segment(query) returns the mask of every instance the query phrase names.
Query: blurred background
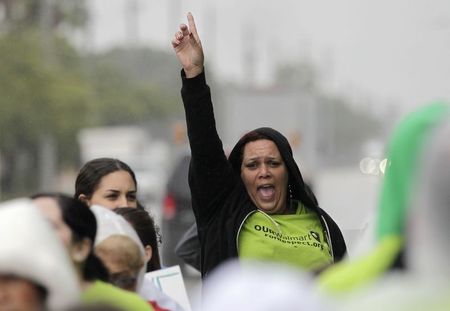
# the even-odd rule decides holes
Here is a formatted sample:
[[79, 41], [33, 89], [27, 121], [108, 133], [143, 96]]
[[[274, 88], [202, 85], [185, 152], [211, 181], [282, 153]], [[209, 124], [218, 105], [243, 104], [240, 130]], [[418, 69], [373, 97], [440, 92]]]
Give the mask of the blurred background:
[[[180, 67], [171, 49], [170, 40], [188, 11], [193, 12], [205, 51], [208, 80], [212, 88], [218, 128], [226, 149], [230, 148], [245, 131], [262, 126], [276, 127], [289, 138], [305, 178], [312, 186], [322, 207], [334, 217], [343, 230], [352, 254], [362, 233], [371, 223], [377, 200], [378, 186], [383, 173], [385, 143], [393, 126], [398, 119], [419, 105], [433, 100], [450, 98], [450, 2], [445, 0], [426, 1], [422, 0], [374, 1], [362, 0], [322, 1], [286, 0], [268, 1], [174, 0], [0, 0], [0, 195], [2, 200], [43, 190], [55, 190], [73, 193], [75, 176], [83, 163], [95, 157], [104, 156], [116, 157], [129, 164], [137, 173], [140, 199], [160, 224], [176, 218], [178, 204], [172, 193], [170, 175], [186, 184], [185, 175], [174, 172], [189, 152], [186, 140], [184, 117], [180, 95]], [[182, 221], [193, 222], [191, 216], [185, 214]], [[163, 231], [175, 232], [173, 228], [163, 226]]]

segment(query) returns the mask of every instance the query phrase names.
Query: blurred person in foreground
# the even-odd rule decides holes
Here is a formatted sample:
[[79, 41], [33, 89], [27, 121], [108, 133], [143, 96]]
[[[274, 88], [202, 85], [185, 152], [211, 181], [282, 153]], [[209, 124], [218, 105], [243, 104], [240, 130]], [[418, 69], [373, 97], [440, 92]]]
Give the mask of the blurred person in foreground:
[[61, 310], [78, 302], [80, 297], [80, 289], [74, 269], [63, 245], [48, 222], [29, 199], [19, 199], [11, 201], [0, 203], [0, 311], [22, 311]]
[[161, 269], [161, 262], [159, 249], [159, 245], [161, 242], [161, 237], [159, 228], [156, 224], [154, 219], [146, 209], [138, 202], [139, 208], [122, 207], [112, 210], [117, 214], [122, 216], [131, 225], [138, 235], [145, 249], [147, 258], [146, 271], [147, 272], [153, 271]]
[[[183, 309], [153, 285], [151, 279], [145, 277], [147, 267], [147, 263], [151, 260], [152, 252], [146, 252], [140, 238], [130, 222], [129, 222], [122, 216], [106, 208], [96, 205], [91, 206], [99, 224], [99, 232], [95, 244], [95, 251], [109, 269], [111, 277], [111, 281], [117, 286], [124, 289], [136, 292], [153, 306], [154, 310], [182, 311]], [[133, 210], [145, 212], [146, 211], [132, 208]], [[138, 213], [141, 217], [144, 214]], [[121, 210], [126, 208], [118, 208]]]
[[66, 195], [55, 193], [39, 193], [32, 196], [34, 202], [46, 218], [50, 221], [61, 240], [64, 244], [72, 260], [78, 274], [78, 280], [83, 291], [82, 296], [82, 300], [87, 304], [94, 304], [101, 303], [108, 304], [127, 310], [137, 310], [148, 311], [154, 309], [136, 294], [123, 290], [108, 283], [109, 279], [109, 274], [103, 263], [99, 259], [93, 252], [94, 242], [98, 233], [96, 219], [90, 208], [82, 202]]
[[357, 310], [380, 310], [417, 311], [422, 310], [439, 311], [450, 310], [450, 267], [448, 263], [450, 256], [450, 246], [449, 241], [450, 229], [450, 120], [448, 117], [446, 122], [438, 126], [424, 145], [424, 152], [418, 159], [418, 180], [412, 188], [412, 197], [410, 210], [407, 216], [404, 240], [405, 244], [404, 259], [408, 270], [401, 272], [387, 274], [376, 282], [347, 299], [342, 304], [342, 310], [348, 311]]
[[419, 171], [421, 158], [428, 147], [428, 143], [438, 127], [450, 117], [450, 104], [443, 102], [436, 102], [417, 109], [404, 118], [396, 127], [388, 145], [387, 163], [379, 200], [378, 217], [376, 227], [374, 246], [356, 258], [335, 265], [320, 275], [318, 281], [318, 286], [326, 293], [338, 296], [344, 296], [367, 286], [385, 274], [394, 270], [404, 270], [409, 268], [404, 258], [405, 244], [405, 226], [410, 207], [415, 205], [415, 193], [417, 185], [422, 183]]
[[137, 282], [137, 277], [141, 268], [144, 266], [144, 260], [138, 245], [133, 240], [126, 236], [118, 234], [114, 234], [106, 238], [95, 247], [95, 253], [102, 261], [108, 269], [111, 283], [118, 287], [132, 292], [136, 292]]
[[[115, 213], [114, 211], [99, 205], [92, 205], [90, 208], [94, 214], [98, 225], [97, 235], [95, 241], [95, 251], [106, 265], [110, 273], [117, 274], [116, 283], [113, 277], [111, 281], [121, 288], [121, 279], [128, 279], [133, 281], [132, 287], [127, 286], [127, 290], [137, 291], [141, 288], [146, 269], [145, 264], [149, 258], [134, 228], [121, 216]], [[128, 249], [130, 257], [126, 263], [121, 260], [126, 253], [121, 254], [114, 249], [114, 245], [127, 247], [132, 245], [133, 249]], [[116, 269], [110, 270], [114, 263], [121, 265], [122, 273]], [[104, 252], [113, 252], [118, 254], [113, 256], [106, 256], [102, 255], [102, 247]], [[113, 237], [118, 236], [125, 238], [120, 240]]]
[[[122, 208], [117, 208], [112, 211], [124, 217], [126, 221], [128, 221], [135, 230], [139, 237], [146, 252], [146, 273], [161, 269], [161, 267], [158, 244], [161, 242], [161, 238], [159, 234], [159, 230], [150, 214], [143, 208], [133, 208], [126, 207]], [[180, 311], [184, 310], [178, 303], [168, 296], [162, 291], [156, 287], [152, 280], [146, 275], [141, 288], [139, 292], [141, 296], [148, 300], [156, 311], [163, 310], [172, 311]]]
[[235, 258], [222, 264], [211, 273], [209, 277], [205, 280], [202, 292], [202, 302], [193, 310], [222, 311], [236, 310], [255, 311], [271, 311], [275, 310], [290, 311], [306, 310], [311, 311], [325, 311], [335, 310], [327, 300], [313, 289], [313, 280], [312, 276], [289, 266], [266, 262], [252, 261], [241, 263]]
[[304, 183], [299, 169], [294, 160], [292, 150], [286, 138], [276, 130], [266, 127], [253, 130], [242, 137], [235, 146], [227, 159], [216, 129], [210, 91], [205, 78], [203, 50], [192, 14], [188, 13], [187, 17], [189, 26], [181, 24], [171, 43], [178, 59], [182, 66], [182, 95], [186, 116], [188, 134], [192, 157], [189, 174], [189, 182], [192, 195], [192, 204], [197, 224], [199, 240], [201, 245], [201, 272], [203, 278], [218, 265], [229, 258], [252, 259], [283, 263], [310, 271], [321, 270], [333, 263], [341, 260], [346, 253], [346, 245], [339, 227], [327, 213], [319, 207], [312, 192]]

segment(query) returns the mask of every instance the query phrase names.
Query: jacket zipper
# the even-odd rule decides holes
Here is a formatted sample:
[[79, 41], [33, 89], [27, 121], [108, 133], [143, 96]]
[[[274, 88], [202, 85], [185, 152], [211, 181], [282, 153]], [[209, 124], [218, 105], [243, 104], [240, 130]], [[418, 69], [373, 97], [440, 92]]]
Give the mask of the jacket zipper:
[[334, 253], [333, 248], [332, 241], [329, 231], [330, 233], [328, 225], [323, 215], [320, 215], [320, 216], [322, 220], [325, 225], [326, 229], [325, 235], [327, 239], [331, 253], [333, 263], [334, 261]]
[[280, 228], [278, 223], [269, 216], [269, 215], [262, 211], [257, 209], [257, 210], [252, 211], [246, 215], [242, 222], [241, 223], [239, 229], [237, 233], [236, 240], [236, 244], [238, 256], [239, 256], [239, 247], [238, 243], [239, 237], [240, 232], [247, 218], [252, 214], [258, 212], [262, 213], [265, 217], [269, 218], [270, 221], [276, 226], [278, 233], [280, 233], [281, 235], [282, 232]]
[[244, 217], [244, 218], [239, 227], [236, 237], [236, 248], [238, 256], [239, 258], [239, 248], [238, 243], [239, 235], [243, 225], [244, 225], [244, 223], [249, 216], [257, 211], [258, 210], [254, 210], [250, 212]]

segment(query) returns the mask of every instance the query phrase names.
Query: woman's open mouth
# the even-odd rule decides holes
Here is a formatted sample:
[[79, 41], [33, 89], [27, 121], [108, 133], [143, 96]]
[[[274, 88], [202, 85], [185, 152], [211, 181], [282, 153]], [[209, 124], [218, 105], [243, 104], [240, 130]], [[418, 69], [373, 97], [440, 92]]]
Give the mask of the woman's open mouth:
[[257, 187], [257, 193], [259, 198], [263, 201], [271, 201], [274, 199], [275, 193], [275, 189], [273, 185], [263, 185]]

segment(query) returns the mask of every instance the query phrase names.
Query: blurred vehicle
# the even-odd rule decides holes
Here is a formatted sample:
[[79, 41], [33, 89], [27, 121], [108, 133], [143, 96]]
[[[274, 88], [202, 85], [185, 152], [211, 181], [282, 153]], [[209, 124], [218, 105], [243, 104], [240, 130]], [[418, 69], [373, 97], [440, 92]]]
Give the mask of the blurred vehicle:
[[163, 200], [162, 223], [161, 221], [162, 233], [162, 262], [164, 266], [180, 265], [182, 272], [186, 272], [187, 266], [184, 262], [175, 252], [175, 248], [183, 235], [195, 222], [195, 220], [191, 205], [191, 196], [188, 181], [188, 175], [190, 159], [190, 154], [185, 153], [176, 160], [173, 171], [169, 174], [165, 196]]

